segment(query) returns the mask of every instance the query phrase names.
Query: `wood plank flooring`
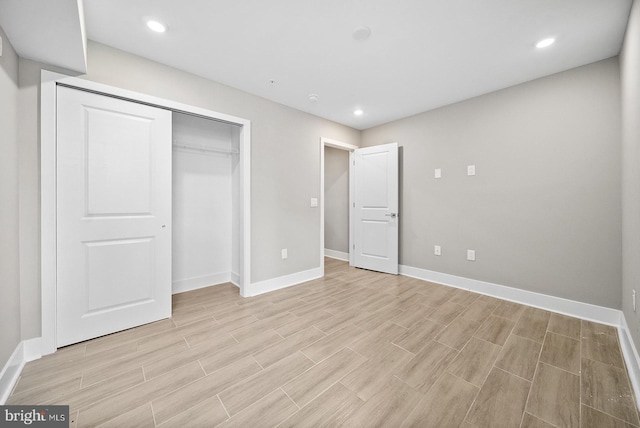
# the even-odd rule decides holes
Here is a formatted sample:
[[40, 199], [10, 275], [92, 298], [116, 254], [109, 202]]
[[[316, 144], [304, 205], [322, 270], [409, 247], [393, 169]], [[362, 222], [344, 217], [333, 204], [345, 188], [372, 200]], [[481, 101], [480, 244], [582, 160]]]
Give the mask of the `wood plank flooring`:
[[235, 286], [226, 284], [173, 296], [173, 318], [59, 349], [57, 353], [27, 364], [7, 404], [70, 404], [72, 427], [408, 427], [639, 427], [640, 421], [615, 328], [580, 320], [461, 290], [401, 276], [392, 276], [349, 267], [346, 262], [326, 259], [326, 277], [253, 298], [241, 299]]

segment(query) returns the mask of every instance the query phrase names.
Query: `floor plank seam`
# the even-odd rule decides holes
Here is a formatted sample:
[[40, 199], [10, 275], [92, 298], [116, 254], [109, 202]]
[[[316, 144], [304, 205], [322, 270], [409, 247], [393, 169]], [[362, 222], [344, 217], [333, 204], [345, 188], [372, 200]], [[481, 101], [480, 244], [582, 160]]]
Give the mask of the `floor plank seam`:
[[523, 380], [532, 385], [533, 383], [533, 379], [531, 380], [525, 378], [500, 367], [494, 366], [494, 368], [517, 378]]
[[[565, 369], [549, 363], [542, 361], [538, 360], [538, 364], [541, 364], [550, 367], [572, 375], [575, 376], [580, 376], [580, 375]], [[591, 360], [589, 361], [593, 361], [595, 360]], [[616, 366], [611, 366], [614, 367]]]
[[254, 354], [252, 354], [251, 357], [258, 365], [261, 369], [262, 370], [266, 369], [265, 368], [265, 367], [261, 365], [259, 361], [255, 358]]
[[[531, 415], [533, 416], [538, 419], [539, 419], [544, 422], [550, 425], [551, 425], [556, 428], [558, 427], [558, 425], [553, 423], [548, 420], [545, 419], [541, 417], [536, 415]], [[524, 413], [528, 413], [526, 411], [526, 409]], [[581, 426], [580, 424], [579, 426]]]
[[[539, 361], [543, 346], [541, 348], [536, 361], [536, 367], [534, 371], [534, 374], [532, 378], [531, 383], [527, 397], [524, 408], [523, 417], [523, 419], [526, 412], [527, 414], [527, 410], [529, 403], [529, 402], [531, 395], [531, 390], [538, 374], [538, 369], [540, 366], [540, 361]], [[531, 413], [531, 415], [542, 420], [538, 415], [535, 415]], [[546, 337], [546, 332], [545, 334], [545, 339]], [[554, 425], [555, 427], [555, 424], [551, 424]]]
[[157, 428], [158, 425], [156, 417], [154, 408], [153, 403], [151, 400], [148, 404], [150, 405], [151, 409], [154, 426], [156, 426]]
[[[481, 392], [482, 388], [482, 386], [478, 388], [475, 396], [467, 410], [463, 419], [462, 418], [463, 423], [466, 421], [471, 411], [471, 409], [473, 409], [477, 399]], [[476, 425], [469, 423], [470, 424], [474, 426]]]
[[[287, 398], [289, 398], [294, 405], [298, 408], [298, 410], [302, 409], [302, 408], [296, 401], [291, 398], [289, 394], [286, 393], [286, 390], [285, 392], [282, 386], [279, 389], [284, 393]], [[313, 401], [312, 399], [310, 402]], [[315, 396], [314, 399], [316, 398]]]
[[637, 425], [624, 420], [619, 418], [612, 414], [603, 410], [600, 410], [586, 404], [582, 404], [582, 406], [587, 407], [596, 411], [600, 412], [609, 416], [621, 422], [621, 423], [630, 425], [634, 427], [639, 427], [640, 425]]

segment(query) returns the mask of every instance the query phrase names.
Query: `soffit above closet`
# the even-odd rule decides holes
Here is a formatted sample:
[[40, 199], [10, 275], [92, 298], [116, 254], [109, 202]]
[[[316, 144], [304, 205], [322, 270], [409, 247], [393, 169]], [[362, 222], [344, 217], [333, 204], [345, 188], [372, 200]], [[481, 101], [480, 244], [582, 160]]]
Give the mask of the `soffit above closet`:
[[82, 73], [87, 72], [86, 55], [86, 38], [84, 30], [84, 16], [82, 8], [82, 0], [0, 0], [0, 25], [4, 30], [17, 53], [20, 57], [34, 60]]
[[[399, 0], [324, 0], [254, 0], [232, 1], [210, 0], [84, 0], [87, 35], [89, 39], [208, 78], [291, 107], [359, 129], [363, 129], [617, 55], [621, 48], [632, 0]], [[147, 18], [160, 20], [169, 27], [164, 34], [153, 33], [144, 25]], [[535, 43], [546, 37], [556, 37], [556, 43], [545, 49], [535, 49]], [[29, 3], [43, 3], [51, 0], [0, 0], [28, 8]], [[370, 27], [370, 36], [364, 40], [356, 40], [364, 31], [356, 31], [363, 26]], [[354, 116], [354, 109], [363, 109], [362, 116]], [[315, 101], [310, 100], [310, 94], [318, 95]], [[81, 0], [61, 0], [73, 3]], [[37, 34], [39, 29], [29, 28]]]

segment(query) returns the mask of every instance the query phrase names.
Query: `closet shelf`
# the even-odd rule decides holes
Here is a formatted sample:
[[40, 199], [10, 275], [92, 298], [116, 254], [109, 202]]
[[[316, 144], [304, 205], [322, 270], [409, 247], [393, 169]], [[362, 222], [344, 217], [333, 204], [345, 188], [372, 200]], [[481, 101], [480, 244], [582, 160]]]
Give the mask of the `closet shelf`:
[[219, 153], [224, 154], [239, 154], [239, 150], [220, 148], [209, 146], [203, 144], [199, 144], [187, 143], [182, 141], [178, 141], [174, 140], [172, 144], [174, 148], [186, 150], [205, 152]]

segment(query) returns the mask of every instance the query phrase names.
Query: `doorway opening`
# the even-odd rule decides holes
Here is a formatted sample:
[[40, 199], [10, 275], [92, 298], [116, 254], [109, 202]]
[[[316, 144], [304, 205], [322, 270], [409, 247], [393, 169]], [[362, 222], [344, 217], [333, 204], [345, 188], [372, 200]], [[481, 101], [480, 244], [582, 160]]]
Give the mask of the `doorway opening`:
[[[348, 257], [349, 265], [375, 271], [384, 272], [397, 275], [399, 270], [399, 248], [398, 244], [399, 230], [399, 147], [397, 142], [362, 148], [349, 144], [325, 138], [320, 139], [321, 177], [320, 260], [321, 273], [324, 277], [324, 261], [326, 245], [327, 218], [333, 217], [335, 213], [326, 212], [332, 208], [327, 202], [327, 157], [325, 151], [327, 147], [349, 151], [348, 174], [349, 189], [348, 206]], [[341, 253], [338, 249], [337, 253], [329, 251], [327, 255], [347, 259], [346, 253]], [[343, 172], [338, 167], [336, 175], [331, 172], [330, 177], [340, 176]], [[339, 214], [336, 214], [337, 221], [342, 222]], [[337, 191], [339, 200], [344, 200]]]
[[240, 126], [178, 112], [173, 112], [172, 143], [173, 150], [172, 163], [172, 294], [228, 282], [240, 287], [240, 241], [239, 182]]
[[359, 147], [354, 145], [322, 137], [320, 141], [320, 166], [321, 178], [320, 201], [321, 210], [320, 229], [320, 265], [322, 277], [324, 274], [324, 261], [325, 255], [334, 258], [351, 262], [352, 231], [351, 222], [351, 215], [352, 205], [350, 198], [352, 191], [352, 152]]

